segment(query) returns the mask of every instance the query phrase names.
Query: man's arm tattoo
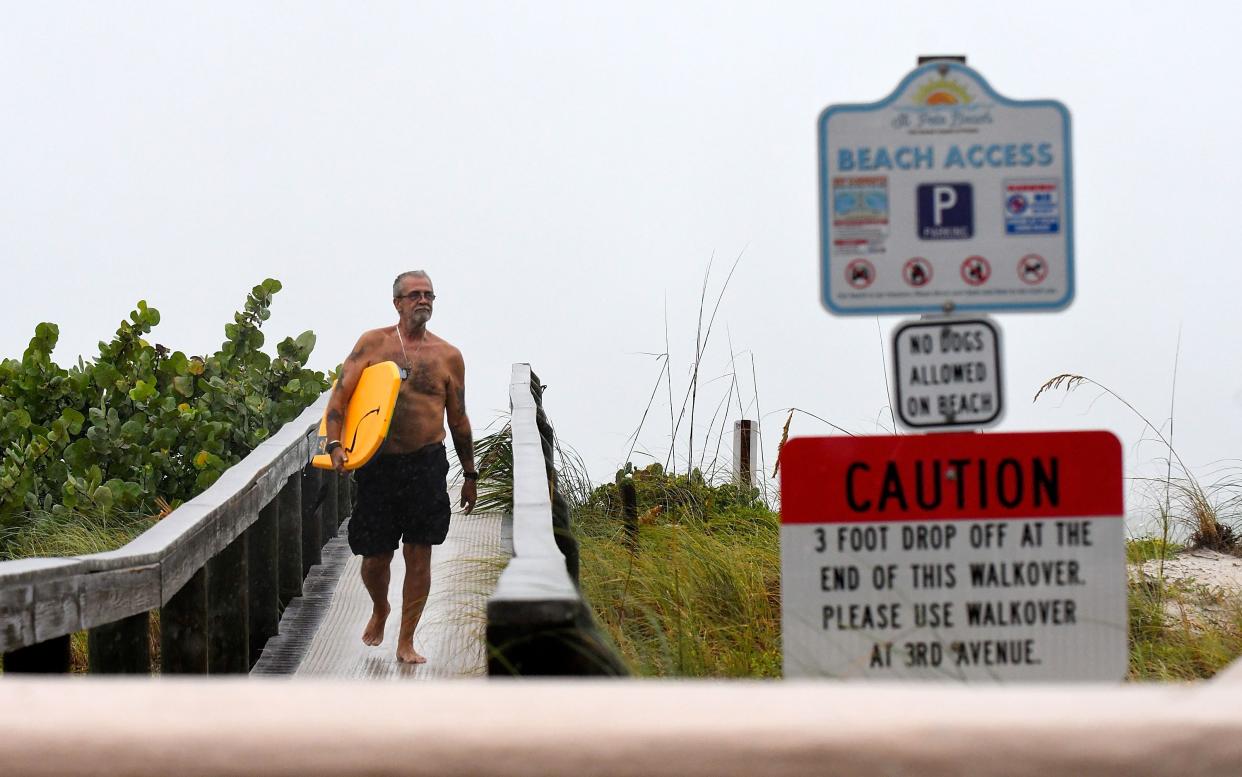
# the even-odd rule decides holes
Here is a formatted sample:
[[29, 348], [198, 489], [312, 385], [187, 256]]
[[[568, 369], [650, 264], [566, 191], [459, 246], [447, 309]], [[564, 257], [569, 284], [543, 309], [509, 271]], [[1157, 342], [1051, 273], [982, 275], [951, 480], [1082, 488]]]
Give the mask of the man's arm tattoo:
[[343, 422], [343, 415], [338, 409], [331, 409], [327, 414], [326, 418], [328, 422], [333, 423], [331, 422], [339, 423]]
[[465, 391], [463, 386], [458, 386], [456, 393], [456, 397], [460, 412], [464, 415], [466, 411], [465, 408]]
[[452, 427], [452, 436], [454, 447], [460, 462], [465, 470], [474, 470], [473, 441], [470, 427], [467, 424], [464, 428], [456, 427]]

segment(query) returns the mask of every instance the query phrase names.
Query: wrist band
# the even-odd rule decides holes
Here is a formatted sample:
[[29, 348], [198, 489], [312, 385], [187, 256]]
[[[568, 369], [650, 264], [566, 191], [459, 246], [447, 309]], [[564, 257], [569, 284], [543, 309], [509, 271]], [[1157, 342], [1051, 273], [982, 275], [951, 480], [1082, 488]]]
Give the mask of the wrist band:
[[463, 472], [463, 477], [465, 480], [476, 481], [479, 479], [479, 474], [476, 470], [475, 472]]
[[325, 453], [331, 454], [336, 448], [341, 447], [341, 442], [338, 440], [333, 440], [328, 442], [325, 448]]

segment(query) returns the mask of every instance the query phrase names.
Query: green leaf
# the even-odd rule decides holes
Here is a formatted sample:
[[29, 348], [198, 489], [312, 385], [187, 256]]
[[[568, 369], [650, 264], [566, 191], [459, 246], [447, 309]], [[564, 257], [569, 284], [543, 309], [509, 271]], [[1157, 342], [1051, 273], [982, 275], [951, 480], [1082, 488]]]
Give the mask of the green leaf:
[[112, 508], [114, 500], [112, 492], [107, 485], [100, 485], [95, 489], [91, 495], [92, 501], [98, 506], [106, 511]]
[[30, 414], [24, 409], [18, 408], [11, 411], [6, 415], [5, 422], [6, 427], [11, 428], [28, 429], [31, 425], [32, 420]]
[[75, 435], [79, 434], [85, 421], [85, 417], [78, 411], [72, 408], [65, 408], [61, 414], [61, 420], [64, 422], [70, 433]]
[[194, 382], [193, 378], [187, 375], [179, 375], [173, 378], [173, 388], [176, 393], [187, 398], [193, 396], [194, 390]]
[[169, 370], [176, 375], [183, 376], [188, 373], [189, 361], [184, 353], [180, 351], [174, 351], [167, 359], [167, 365]]
[[158, 392], [153, 385], [143, 380], [138, 380], [132, 390], [128, 392], [129, 397], [136, 402], [143, 403], [156, 396]]
[[83, 471], [94, 462], [95, 455], [90, 439], [80, 439], [65, 447], [63, 454], [64, 461], [72, 470]]

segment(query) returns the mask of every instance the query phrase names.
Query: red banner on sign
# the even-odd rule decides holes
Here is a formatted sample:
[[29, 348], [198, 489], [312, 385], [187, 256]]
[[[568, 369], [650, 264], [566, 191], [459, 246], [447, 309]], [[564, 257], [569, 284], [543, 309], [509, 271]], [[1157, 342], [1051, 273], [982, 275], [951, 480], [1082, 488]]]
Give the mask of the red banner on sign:
[[1119, 516], [1124, 514], [1121, 444], [1111, 432], [1101, 431], [802, 438], [790, 440], [781, 453], [782, 523], [823, 523], [920, 520]]

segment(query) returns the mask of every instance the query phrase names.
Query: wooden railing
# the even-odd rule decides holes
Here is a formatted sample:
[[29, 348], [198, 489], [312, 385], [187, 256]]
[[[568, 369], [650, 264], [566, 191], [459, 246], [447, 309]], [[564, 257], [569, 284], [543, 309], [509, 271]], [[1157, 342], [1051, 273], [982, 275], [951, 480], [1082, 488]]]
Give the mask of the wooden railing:
[[0, 562], [0, 642], [5, 672], [65, 672], [70, 665], [70, 634], [87, 629], [90, 671], [102, 673], [150, 673], [149, 612], [159, 610], [161, 673], [245, 673], [255, 663], [267, 639], [276, 634], [281, 610], [300, 593], [305, 573], [320, 560], [320, 550], [349, 512], [349, 478], [308, 467], [317, 426], [327, 399], [326, 394], [205, 489], [120, 550], [68, 558], [37, 558]]
[[559, 490], [554, 461], [555, 435], [542, 407], [543, 388], [528, 364], [514, 364], [510, 387], [513, 464], [513, 557], [503, 572], [488, 605], [487, 637], [490, 675], [627, 675], [626, 666], [602, 634], [578, 588], [578, 548], [570, 529], [569, 505]]

